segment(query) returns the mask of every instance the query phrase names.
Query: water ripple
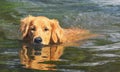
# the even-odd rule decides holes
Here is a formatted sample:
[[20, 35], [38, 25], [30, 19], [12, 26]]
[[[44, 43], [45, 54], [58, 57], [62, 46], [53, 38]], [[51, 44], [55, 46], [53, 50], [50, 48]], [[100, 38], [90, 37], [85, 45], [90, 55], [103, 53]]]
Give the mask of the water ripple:
[[120, 5], [120, 0], [90, 0], [100, 5]]
[[96, 56], [103, 57], [120, 57], [120, 55], [112, 54], [95, 54]]
[[90, 46], [86, 47], [88, 46], [84, 47], [85, 48], [91, 48], [93, 52], [94, 51], [101, 51], [114, 50], [120, 50], [120, 43], [113, 43], [115, 44], [111, 44], [102, 46]]
[[94, 62], [87, 62], [79, 64], [73, 64], [70, 66], [96, 66], [105, 64], [111, 62], [115, 62], [115, 60], [110, 60], [112, 61], [108, 60], [110, 61], [107, 60], [106, 61], [102, 61]]

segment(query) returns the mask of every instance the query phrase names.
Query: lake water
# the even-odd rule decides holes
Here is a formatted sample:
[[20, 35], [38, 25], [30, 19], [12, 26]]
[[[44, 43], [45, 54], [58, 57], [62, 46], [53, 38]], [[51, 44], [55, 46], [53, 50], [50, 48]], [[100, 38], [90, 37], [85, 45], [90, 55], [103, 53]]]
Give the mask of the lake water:
[[[120, 72], [120, 0], [0, 0], [0, 72], [52, 72]], [[54, 18], [59, 20], [60, 21], [60, 25], [64, 28], [75, 27], [77, 27], [89, 30], [93, 33], [103, 35], [101, 36], [89, 39], [84, 41], [80, 41], [80, 44], [76, 46], [67, 46], [69, 47], [59, 46], [52, 47], [38, 48], [36, 50], [36, 46], [32, 46], [30, 47], [35, 47], [29, 50], [22, 45], [22, 43], [20, 35], [21, 35], [19, 29], [20, 21], [19, 20], [29, 15], [38, 16], [46, 16], [50, 18]], [[48, 55], [48, 57], [52, 56], [52, 58], [48, 60], [46, 56], [41, 56], [43, 55]]]

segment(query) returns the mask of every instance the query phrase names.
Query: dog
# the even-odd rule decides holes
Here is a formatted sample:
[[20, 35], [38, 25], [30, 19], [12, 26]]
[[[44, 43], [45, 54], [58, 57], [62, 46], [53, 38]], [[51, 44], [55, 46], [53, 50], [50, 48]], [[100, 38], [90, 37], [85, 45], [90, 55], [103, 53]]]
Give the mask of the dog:
[[28, 16], [22, 19], [21, 20], [20, 28], [22, 35], [23, 40], [28, 42], [33, 43], [45, 45], [54, 44], [59, 44], [71, 42], [75, 42], [81, 40], [87, 39], [96, 35], [91, 34], [89, 31], [89, 30], [82, 29], [76, 28], [64, 29], [59, 25], [59, 21], [56, 19], [50, 19], [44, 16], [36, 16], [38, 17], [32, 16]]

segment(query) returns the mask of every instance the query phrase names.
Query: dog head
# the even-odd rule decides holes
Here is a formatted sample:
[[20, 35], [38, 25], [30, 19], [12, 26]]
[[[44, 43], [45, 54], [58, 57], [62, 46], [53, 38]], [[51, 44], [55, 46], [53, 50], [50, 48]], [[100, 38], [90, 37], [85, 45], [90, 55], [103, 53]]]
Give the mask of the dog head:
[[59, 43], [63, 42], [63, 38], [62, 40], [63, 36], [63, 32], [64, 33], [62, 28], [59, 26], [59, 22], [57, 20], [53, 19], [48, 19], [47, 17], [41, 16], [36, 17], [32, 16], [29, 16], [21, 20], [21, 25], [20, 29], [22, 33], [22, 36], [23, 40], [27, 40], [33, 43], [37, 43], [40, 44], [38, 43], [42, 44], [47, 45], [51, 43], [55, 44], [53, 43]]

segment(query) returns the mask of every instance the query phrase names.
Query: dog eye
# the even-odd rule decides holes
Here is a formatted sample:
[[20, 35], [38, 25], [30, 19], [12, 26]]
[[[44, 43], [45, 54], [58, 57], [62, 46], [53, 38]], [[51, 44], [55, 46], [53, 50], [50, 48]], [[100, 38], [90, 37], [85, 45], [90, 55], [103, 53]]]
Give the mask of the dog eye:
[[48, 31], [49, 29], [48, 28], [44, 28], [44, 31]]
[[34, 31], [36, 30], [35, 27], [31, 27], [31, 30]]

